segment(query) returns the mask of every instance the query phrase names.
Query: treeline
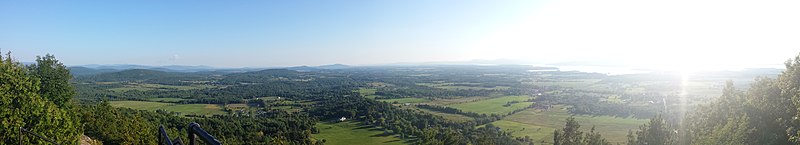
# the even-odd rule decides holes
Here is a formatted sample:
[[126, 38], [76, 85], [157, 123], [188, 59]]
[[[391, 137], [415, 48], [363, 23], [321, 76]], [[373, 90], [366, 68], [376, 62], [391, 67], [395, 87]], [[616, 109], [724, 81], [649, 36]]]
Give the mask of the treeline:
[[480, 114], [472, 112], [465, 112], [461, 110], [455, 108], [444, 106], [435, 105], [419, 104], [420, 105], [416, 105], [416, 107], [430, 110], [440, 112], [454, 114], [458, 114], [470, 117], [476, 118], [487, 117], [487, 115], [485, 114]]
[[265, 113], [261, 115], [249, 117], [240, 117], [221, 115], [210, 117], [195, 116], [190, 118], [178, 116], [174, 113], [161, 110], [155, 112], [122, 108], [114, 108], [106, 103], [81, 107], [80, 111], [81, 117], [85, 118], [84, 123], [85, 134], [101, 141], [106, 144], [156, 144], [158, 127], [163, 125], [172, 139], [180, 138], [186, 143], [186, 130], [188, 123], [197, 122], [203, 129], [211, 134], [217, 139], [227, 144], [323, 144], [311, 138], [311, 132], [318, 132], [314, 126], [316, 119], [307, 115], [299, 114], [275, 113]]

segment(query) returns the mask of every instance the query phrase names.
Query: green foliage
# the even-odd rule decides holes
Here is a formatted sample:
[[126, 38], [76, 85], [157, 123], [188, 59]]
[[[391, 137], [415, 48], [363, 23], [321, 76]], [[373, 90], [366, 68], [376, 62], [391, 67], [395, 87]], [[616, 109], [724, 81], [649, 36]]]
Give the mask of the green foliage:
[[749, 126], [748, 122], [749, 118], [745, 115], [740, 117], [730, 118], [727, 120], [725, 125], [716, 127], [713, 132], [709, 135], [705, 136], [701, 136], [694, 144], [703, 145], [715, 145], [719, 144], [732, 145], [748, 145], [748, 137], [752, 135], [756, 136], [755, 134], [751, 134], [752, 130]]
[[800, 143], [800, 134], [797, 133], [797, 129], [800, 124], [796, 118], [800, 101], [800, 66], [800, 56], [786, 62], [786, 70], [775, 79], [767, 78], [758, 78], [745, 93], [735, 89], [732, 82], [728, 82], [722, 92], [722, 96], [708, 105], [700, 107], [695, 111], [686, 115], [683, 125], [685, 129], [679, 131], [684, 133], [677, 137], [680, 144], [795, 144]]
[[554, 145], [577, 145], [581, 143], [582, 142], [583, 132], [579, 131], [580, 125], [574, 119], [574, 117], [570, 117], [566, 119], [566, 125], [561, 131], [557, 130], [554, 133]]
[[[76, 144], [82, 131], [81, 126], [70, 110], [60, 108], [58, 105], [41, 96], [46, 95], [60, 97], [72, 97], [68, 94], [60, 94], [69, 90], [48, 88], [45, 94], [40, 94], [40, 86], [51, 87], [52, 84], [45, 85], [41, 85], [39, 77], [52, 78], [51, 74], [43, 75], [34, 75], [23, 65], [11, 59], [10, 53], [4, 58], [0, 56], [0, 120], [2, 127], [0, 130], [0, 144], [17, 144], [20, 142], [19, 137], [19, 128], [23, 127], [30, 131], [41, 135], [62, 144]], [[45, 141], [26, 133], [21, 142], [25, 144], [43, 144]], [[61, 98], [56, 100], [68, 100], [71, 98]]]
[[135, 112], [131, 113], [122, 112], [118, 109], [113, 109], [109, 104], [104, 102], [94, 106], [84, 106], [80, 111], [86, 125], [84, 128], [86, 135], [102, 140], [104, 143], [113, 144], [156, 144], [157, 138], [155, 132], [157, 129], [154, 125], [143, 119], [141, 115]]
[[589, 132], [585, 134], [579, 130], [581, 125], [576, 121], [574, 117], [570, 117], [566, 119], [565, 127], [561, 130], [554, 131], [553, 142], [554, 140], [554, 145], [610, 145], [611, 143], [605, 140], [600, 133], [596, 132], [594, 125]]
[[171, 138], [182, 138], [186, 141], [186, 126], [191, 122], [196, 122], [206, 131], [225, 144], [263, 144], [267, 143], [278, 144], [315, 144], [319, 143], [311, 139], [311, 133], [317, 120], [306, 115], [300, 114], [289, 114], [277, 112], [250, 117], [224, 116], [203, 117], [199, 116], [190, 118], [178, 116], [171, 112], [137, 110], [125, 108], [115, 108], [104, 102], [99, 104], [90, 106], [82, 106], [81, 113], [82, 117], [86, 118], [85, 125], [86, 135], [90, 136], [109, 144], [156, 144], [157, 139], [156, 132], [159, 126], [164, 126]]
[[39, 78], [40, 83], [40, 87], [39, 94], [44, 98], [54, 103], [62, 108], [66, 108], [66, 107], [71, 99], [76, 93], [73, 87], [69, 82], [72, 78], [69, 70], [52, 55], [48, 54], [43, 57], [37, 55], [36, 64], [29, 65], [30, 73], [35, 77]]
[[[632, 139], [630, 138], [629, 139], [628, 145], [667, 145], [672, 143], [672, 130], [667, 126], [666, 121], [661, 117], [663, 116], [659, 114], [650, 119], [650, 123], [642, 125], [638, 131], [636, 131], [636, 137]], [[630, 134], [629, 137], [634, 137]]]

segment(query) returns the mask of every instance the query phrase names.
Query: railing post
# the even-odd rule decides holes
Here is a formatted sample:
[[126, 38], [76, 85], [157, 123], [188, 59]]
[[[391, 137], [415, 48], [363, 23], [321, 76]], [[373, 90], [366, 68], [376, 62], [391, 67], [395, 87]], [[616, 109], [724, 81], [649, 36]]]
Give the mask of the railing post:
[[19, 127], [19, 145], [23, 145], [23, 140], [22, 140], [24, 133], [23, 135], [23, 131], [22, 127]]
[[[170, 139], [163, 125], [160, 125], [159, 130], [159, 134], [158, 139], [159, 143], [157, 144], [162, 145], [173, 145], [172, 139]], [[166, 142], [166, 143], [164, 142], [165, 140]]]
[[188, 134], [190, 134], [190, 145], [195, 145], [197, 141], [194, 139], [198, 136], [205, 141], [206, 144], [213, 145], [221, 145], [222, 143], [218, 140], [217, 140], [211, 135], [201, 128], [199, 124], [192, 122], [194, 123], [190, 123], [188, 128], [187, 129]]
[[190, 123], [187, 128], [188, 139], [189, 141], [189, 145], [196, 145], [196, 136], [192, 130], [193, 124], [196, 124], [194, 123]]

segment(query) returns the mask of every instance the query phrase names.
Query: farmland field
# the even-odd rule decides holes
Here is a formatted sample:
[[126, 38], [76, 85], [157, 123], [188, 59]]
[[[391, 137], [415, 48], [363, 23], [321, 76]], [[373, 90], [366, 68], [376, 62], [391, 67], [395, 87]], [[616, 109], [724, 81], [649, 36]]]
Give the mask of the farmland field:
[[149, 100], [147, 101], [163, 102], [173, 103], [182, 101], [186, 100], [190, 100], [189, 99], [175, 98], [151, 98], [146, 100]]
[[382, 101], [392, 103], [396, 102], [399, 103], [422, 103], [430, 101], [428, 99], [420, 98], [398, 98], [396, 99], [380, 99], [377, 101]]
[[180, 112], [185, 115], [190, 114], [204, 115], [208, 115], [225, 114], [225, 113], [218, 105], [214, 104], [178, 104], [157, 102], [137, 101], [111, 101], [110, 104], [115, 107], [120, 107], [136, 109], [143, 110], [148, 110], [152, 111], [154, 110], [161, 109], [169, 111]]
[[[448, 105], [450, 107], [456, 108], [468, 112], [472, 112], [484, 114], [505, 114], [513, 111], [514, 110], [524, 108], [530, 106], [533, 102], [522, 102], [529, 99], [529, 96], [506, 96], [504, 97], [496, 98], [465, 103], [456, 104]], [[519, 101], [519, 103], [515, 103], [508, 107], [504, 106], [506, 104], [512, 101]]]
[[316, 127], [320, 130], [320, 133], [312, 135], [317, 139], [321, 140], [325, 139], [325, 145], [341, 145], [364, 144], [375, 144], [398, 145], [402, 145], [407, 144], [394, 134], [385, 134], [381, 130], [371, 126], [360, 125], [358, 122], [347, 121], [345, 122], [338, 122], [334, 123], [328, 122], [323, 122], [317, 123]]
[[[552, 144], [553, 130], [563, 128], [565, 119], [572, 115], [565, 110], [563, 106], [554, 106], [554, 108], [547, 110], [529, 109], [509, 116], [499, 121], [493, 122], [492, 124], [512, 133], [515, 136], [521, 137], [528, 136], [535, 140], [535, 143], [543, 143]], [[644, 119], [624, 118], [605, 116], [574, 115], [575, 119], [579, 122], [583, 131], [588, 132], [592, 126], [595, 126], [597, 131], [601, 133], [603, 137], [613, 143], [622, 143], [626, 141], [626, 136], [629, 130], [637, 130], [639, 126], [648, 121]]]
[[474, 118], [458, 114], [455, 114], [440, 112], [427, 109], [420, 108], [414, 107], [408, 107], [411, 109], [415, 109], [424, 112], [439, 116], [441, 116], [451, 121], [460, 122], [465, 122], [474, 120]]

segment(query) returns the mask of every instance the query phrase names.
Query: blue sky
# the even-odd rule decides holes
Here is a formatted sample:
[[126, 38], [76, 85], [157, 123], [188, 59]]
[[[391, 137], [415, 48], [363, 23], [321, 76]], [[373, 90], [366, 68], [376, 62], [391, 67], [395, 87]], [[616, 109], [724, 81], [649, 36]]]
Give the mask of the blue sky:
[[19, 59], [28, 60], [45, 53], [52, 53], [68, 64], [107, 64], [124, 63], [158, 65], [176, 64], [226, 66], [269, 66], [312, 65], [336, 63], [367, 64], [451, 60], [469, 60], [458, 54], [459, 45], [514, 18], [517, 14], [535, 7], [535, 3], [520, 1], [510, 1], [499, 3], [484, 3], [457, 0], [445, 1], [409, 0], [386, 1], [176, 1], [130, 1], [0, 1], [0, 47], [5, 51], [11, 50]]
[[784, 61], [800, 52], [800, 19], [800, 4], [795, 1], [732, 1], [698, 0], [654, 1], [624, 0], [510, 1], [458, 0], [294, 1], [279, 0], [201, 1], [178, 0], [170, 1], [122, 0], [118, 1], [0, 1], [0, 49], [11, 52], [21, 61], [31, 61], [36, 56], [51, 52], [68, 65], [93, 64], [203, 65], [222, 67], [249, 67], [315, 65], [339, 63], [360, 65], [381, 64], [401, 62], [459, 61], [478, 59], [516, 59], [542, 63], [572, 61], [614, 62], [634, 66], [646, 66], [676, 69], [698, 69], [713, 66], [723, 68], [755, 67], [780, 65]]

